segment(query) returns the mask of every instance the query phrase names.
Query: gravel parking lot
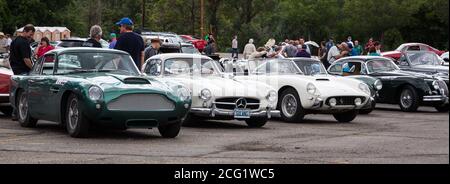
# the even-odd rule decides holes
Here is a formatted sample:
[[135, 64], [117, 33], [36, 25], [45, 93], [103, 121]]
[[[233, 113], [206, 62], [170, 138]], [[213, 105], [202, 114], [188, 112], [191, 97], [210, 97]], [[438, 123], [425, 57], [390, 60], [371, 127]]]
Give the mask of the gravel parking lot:
[[156, 130], [100, 131], [92, 132], [92, 137], [85, 139], [75, 139], [68, 136], [63, 129], [50, 122], [40, 122], [37, 128], [33, 129], [21, 128], [17, 122], [13, 122], [7, 117], [0, 115], [0, 163], [123, 163], [159, 163], [163, 164], [168, 163], [194, 164], [201, 163], [220, 164], [224, 163], [235, 164], [245, 163], [256, 164], [262, 163], [273, 164], [331, 164], [366, 163], [382, 164], [386, 163], [409, 164], [419, 163], [424, 164], [432, 163], [449, 164], [449, 115], [445, 113], [436, 113], [433, 108], [422, 108], [416, 113], [404, 113], [399, 111], [397, 106], [379, 105], [379, 109], [372, 114], [367, 116], [360, 115], [353, 123], [347, 124], [335, 123], [333, 116], [321, 115], [309, 115], [305, 123], [297, 124], [274, 121], [269, 122], [263, 129], [250, 129], [242, 122], [216, 122], [212, 121], [196, 123], [190, 127], [184, 127], [180, 136], [175, 139], [162, 139]]

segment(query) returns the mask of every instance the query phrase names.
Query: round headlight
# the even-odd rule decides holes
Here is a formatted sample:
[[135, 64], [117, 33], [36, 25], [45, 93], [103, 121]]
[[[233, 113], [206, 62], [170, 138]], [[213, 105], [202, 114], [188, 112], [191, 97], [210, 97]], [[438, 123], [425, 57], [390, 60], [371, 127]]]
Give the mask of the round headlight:
[[383, 88], [383, 83], [382, 85], [381, 79], [380, 81], [379, 79], [375, 81], [374, 86], [375, 84], [375, 90], [376, 88], [378, 92], [379, 91]]
[[335, 98], [331, 98], [329, 102], [330, 106], [334, 107], [335, 106], [337, 105], [337, 99]]
[[185, 87], [181, 87], [179, 88], [178, 88], [177, 92], [177, 96], [181, 98], [180, 99], [183, 101], [186, 101], [191, 99], [191, 95], [190, 91], [186, 88]]
[[267, 100], [272, 103], [276, 102], [278, 98], [278, 95], [276, 91], [270, 91], [268, 95], [267, 96]]
[[316, 86], [314, 84], [310, 83], [307, 85], [307, 92], [312, 95], [316, 95], [315, 94], [317, 90]]
[[364, 84], [365, 83], [360, 83], [359, 86], [360, 90], [367, 94], [368, 95], [372, 94], [371, 93], [370, 89], [369, 89], [368, 85]]
[[434, 89], [436, 90], [440, 89], [440, 87], [438, 83], [438, 81], [434, 81], [432, 84]]
[[103, 91], [100, 87], [96, 86], [93, 86], [89, 88], [88, 94], [90, 99], [94, 101], [97, 101], [103, 99]]
[[360, 98], [356, 98], [355, 101], [354, 101], [356, 106], [358, 106], [362, 105], [362, 99]]
[[212, 94], [210, 90], [208, 89], [203, 89], [200, 94], [200, 98], [205, 101], [209, 101], [212, 97]]

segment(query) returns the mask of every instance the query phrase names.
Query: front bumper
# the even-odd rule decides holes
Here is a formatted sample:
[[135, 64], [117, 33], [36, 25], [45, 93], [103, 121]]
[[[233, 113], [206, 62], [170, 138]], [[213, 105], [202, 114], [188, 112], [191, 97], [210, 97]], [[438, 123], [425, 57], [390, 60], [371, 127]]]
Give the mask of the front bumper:
[[324, 98], [316, 98], [310, 99], [314, 102], [311, 108], [305, 110], [310, 111], [318, 114], [322, 113], [325, 114], [331, 113], [348, 111], [353, 110], [367, 109], [371, 108], [372, 103], [370, 102], [374, 102], [375, 99], [371, 97], [365, 101], [365, 102], [358, 106], [356, 105], [342, 105], [332, 106], [328, 105], [324, 102], [330, 98], [322, 99]]
[[432, 96], [424, 96], [422, 101], [426, 104], [437, 105], [441, 104], [442, 105], [450, 104], [449, 103], [449, 97], [440, 95], [434, 95]]
[[10, 104], [10, 95], [8, 94], [0, 94], [0, 106], [9, 106]]
[[[232, 110], [228, 110], [213, 108], [191, 108], [191, 113], [197, 116], [207, 117], [212, 118], [217, 118], [234, 119], [234, 111]], [[273, 117], [280, 117], [280, 111], [276, 110], [268, 109], [264, 110], [259, 110], [251, 111], [250, 114], [250, 118], [262, 118], [266, 117], [269, 119]]]
[[177, 103], [174, 110], [164, 110], [142, 111], [129, 111], [113, 110], [109, 110], [104, 102], [98, 102], [94, 103], [85, 104], [85, 108], [87, 109], [86, 115], [91, 122], [99, 124], [108, 127], [118, 128], [122, 129], [137, 128], [153, 128], [158, 127], [164, 125], [183, 122], [186, 118], [190, 108], [186, 108], [183, 103]]

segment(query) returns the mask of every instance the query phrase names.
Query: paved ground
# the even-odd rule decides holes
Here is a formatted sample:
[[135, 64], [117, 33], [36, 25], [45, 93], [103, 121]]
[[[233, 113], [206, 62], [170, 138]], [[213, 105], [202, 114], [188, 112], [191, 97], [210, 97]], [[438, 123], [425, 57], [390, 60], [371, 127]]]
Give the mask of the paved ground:
[[331, 164], [336, 163], [400, 163], [404, 164], [421, 163], [432, 163], [449, 164], [449, 115], [445, 113], [436, 113], [432, 108], [423, 108], [417, 113], [407, 113], [399, 112], [396, 106], [380, 105], [382, 108], [367, 116], [359, 116], [352, 124], [344, 124], [336, 123], [332, 117], [324, 115], [309, 115], [305, 123], [299, 124], [286, 123], [275, 121], [269, 123], [263, 129], [250, 129], [239, 122], [199, 122], [190, 127], [183, 128], [180, 136], [175, 139], [161, 139], [157, 130], [102, 131], [93, 133], [93, 137], [86, 139], [74, 139], [67, 136], [63, 129], [51, 122], [40, 122], [37, 128], [33, 129], [21, 128], [17, 122], [13, 122], [0, 114], [0, 163], [184, 163], [228, 163], [232, 164], [247, 163], [278, 163], [282, 164], [307, 163]]

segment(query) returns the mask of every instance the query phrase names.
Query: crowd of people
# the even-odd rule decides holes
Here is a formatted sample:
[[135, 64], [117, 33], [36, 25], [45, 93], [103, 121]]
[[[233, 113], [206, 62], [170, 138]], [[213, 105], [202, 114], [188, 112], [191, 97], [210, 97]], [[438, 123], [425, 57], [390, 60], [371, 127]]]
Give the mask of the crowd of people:
[[[331, 38], [327, 41], [320, 42], [320, 45], [316, 45], [315, 42], [305, 42], [304, 36], [294, 40], [287, 39], [277, 45], [275, 39], [271, 39], [263, 46], [257, 48], [254, 43], [254, 39], [249, 39], [248, 43], [245, 46], [243, 52], [243, 59], [250, 60], [260, 58], [290, 58], [297, 57], [310, 58], [314, 57], [322, 61], [326, 67], [330, 66], [335, 61], [343, 57], [364, 55], [377, 56], [381, 56], [381, 46], [380, 42], [376, 41], [372, 38], [370, 38], [366, 45], [363, 47], [358, 40], [353, 41], [352, 37], [350, 35], [346, 41], [336, 44], [333, 38]], [[232, 58], [239, 58], [238, 51], [238, 47], [237, 36], [234, 36], [232, 42]], [[317, 50], [317, 53], [313, 53], [312, 50]], [[314, 47], [318, 47], [317, 49], [313, 49]]]
[[[271, 37], [263, 47], [256, 47], [252, 38], [248, 42], [245, 46], [242, 54], [244, 59], [249, 60], [260, 58], [288, 58], [297, 57], [310, 58], [314, 57], [322, 61], [326, 67], [330, 66], [333, 62], [343, 57], [363, 55], [380, 56], [381, 52], [381, 44], [371, 37], [365, 46], [361, 45], [358, 40], [353, 40], [350, 35], [345, 42], [336, 44], [332, 37], [327, 41], [322, 41], [319, 45], [314, 42], [306, 42], [304, 36], [294, 40], [286, 39], [280, 43], [276, 44], [276, 40]], [[50, 43], [49, 39], [45, 37], [41, 39], [39, 45], [34, 52], [30, 52], [30, 43], [36, 30], [32, 24], [24, 26], [24, 32], [16, 38], [12, 40], [10, 35], [6, 35], [0, 32], [0, 52], [6, 52], [10, 51], [10, 64], [15, 74], [26, 74], [31, 70], [32, 62], [32, 58], [39, 58], [49, 51], [55, 49]], [[155, 55], [160, 54], [161, 42], [159, 39], [152, 39], [150, 44], [147, 48], [141, 36], [134, 31], [134, 22], [129, 18], [123, 18], [115, 24], [119, 27], [119, 34], [111, 33], [110, 37], [109, 48], [125, 51], [131, 55], [137, 67], [141, 67], [147, 59]], [[102, 48], [101, 40], [103, 36], [103, 31], [100, 26], [95, 25], [90, 28], [89, 39], [82, 46], [87, 47]], [[216, 51], [216, 41], [213, 34], [209, 33], [205, 38], [208, 43], [204, 51], [206, 55], [213, 55]], [[232, 47], [231, 50], [233, 58], [239, 58], [239, 49], [238, 36], [234, 35], [231, 43]]]

